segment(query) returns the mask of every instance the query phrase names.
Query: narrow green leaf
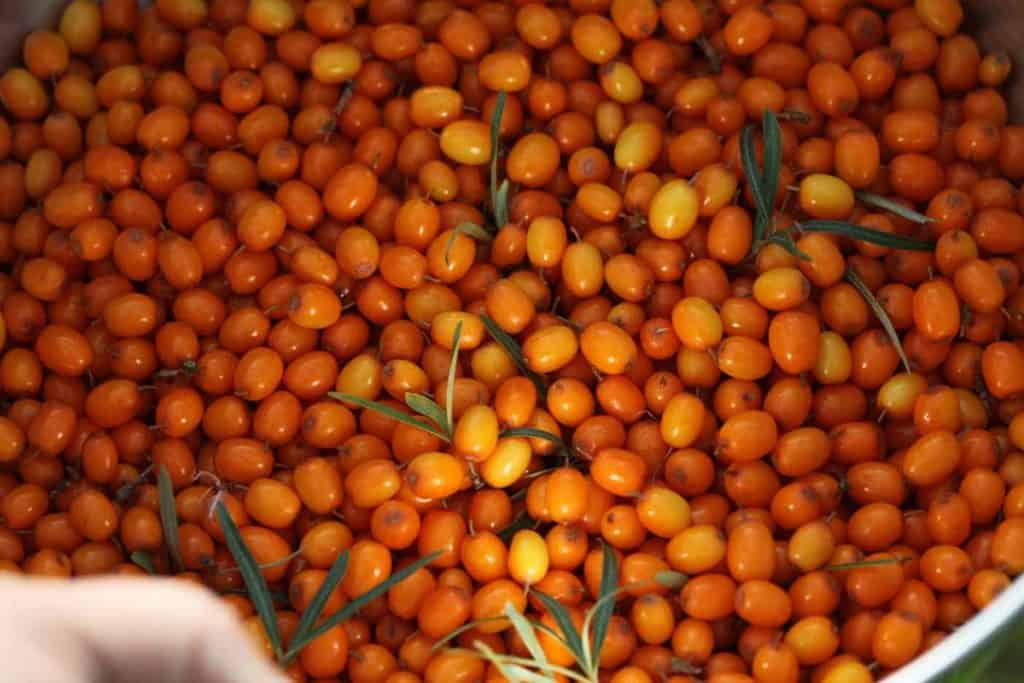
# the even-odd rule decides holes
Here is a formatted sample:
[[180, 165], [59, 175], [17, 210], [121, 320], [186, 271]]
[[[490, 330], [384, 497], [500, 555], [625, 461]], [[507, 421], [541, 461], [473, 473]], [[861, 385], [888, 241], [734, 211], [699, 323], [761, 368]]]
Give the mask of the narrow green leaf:
[[[500, 674], [511, 683], [549, 683], [553, 680], [527, 668], [528, 665], [536, 665], [533, 661], [497, 653], [483, 642], [475, 640], [474, 645], [482, 656], [488, 661], [493, 664]], [[517, 663], [521, 662], [529, 662], [529, 664]]]
[[702, 35], [696, 39], [695, 43], [704, 55], [708, 63], [710, 69], [713, 74], [717, 74], [721, 72], [722, 68], [722, 62], [721, 57], [706, 36]]
[[540, 600], [561, 631], [563, 640], [566, 647], [576, 660], [580, 667], [585, 671], [588, 665], [583, 648], [583, 642], [580, 635], [572, 621], [567, 610], [559, 601], [543, 592], [538, 590], [532, 592]]
[[500, 437], [514, 437], [537, 438], [548, 441], [563, 449], [567, 447], [565, 443], [560, 436], [547, 431], [531, 427], [524, 427], [520, 428], [513, 428], [507, 429], [500, 433]]
[[859, 568], [869, 567], [884, 566], [896, 564], [900, 564], [906, 562], [908, 558], [897, 556], [898, 557], [883, 558], [872, 560], [864, 560], [860, 561], [826, 566], [823, 570], [830, 571], [842, 571]]
[[453, 335], [452, 351], [451, 355], [446, 384], [445, 405], [445, 411], [447, 422], [448, 433], [454, 435], [455, 424], [453, 415], [454, 405], [454, 391], [459, 351], [463, 326], [463, 322], [461, 320], [457, 322]]
[[[259, 564], [258, 566], [260, 570], [265, 570], [289, 564], [294, 559], [302, 554], [301, 548], [283, 557], [273, 561]], [[237, 566], [233, 568], [218, 569], [218, 573], [223, 574], [241, 571]]]
[[480, 241], [488, 242], [493, 239], [493, 235], [485, 228], [479, 224], [467, 221], [459, 224], [454, 230], [458, 232]]
[[598, 611], [608, 604], [613, 606], [619, 595], [626, 592], [632, 588], [651, 588], [649, 580], [634, 581], [613, 590], [609, 593], [599, 596], [585, 616], [582, 629], [583, 649], [586, 661], [591, 661], [595, 675], [600, 665], [600, 651], [596, 649], [596, 654], [592, 655], [592, 645], [591, 640], [592, 624]]
[[481, 320], [491, 336], [506, 352], [524, 375], [533, 382], [541, 397], [546, 396], [547, 386], [543, 377], [529, 368], [521, 348], [514, 338], [507, 333], [492, 319], [486, 315], [480, 315]]
[[509, 180], [506, 178], [501, 182], [495, 195], [494, 202], [495, 223], [499, 226], [505, 226], [509, 221], [508, 197], [510, 189]]
[[[520, 683], [521, 678], [516, 678], [513, 673], [509, 670], [508, 666], [499, 655], [483, 642], [477, 641], [473, 643], [481, 655], [497, 669], [499, 674], [511, 683]], [[528, 672], [525, 678], [529, 677]]]
[[446, 265], [450, 265], [450, 252], [454, 244], [457, 234], [463, 234], [479, 241], [491, 241], [492, 235], [484, 228], [476, 223], [468, 222], [463, 222], [458, 225], [452, 230], [446, 243], [444, 254], [444, 261]]
[[504, 609], [506, 615], [525, 646], [539, 668], [551, 674], [550, 666], [543, 649], [538, 640], [535, 629], [524, 616], [511, 602], [507, 602]]
[[935, 220], [915, 210], [900, 203], [878, 194], [864, 191], [857, 191], [855, 194], [857, 200], [864, 204], [890, 212], [912, 222], [922, 225], [935, 221]]
[[[614, 612], [615, 602], [613, 597], [618, 581], [618, 561], [615, 552], [609, 544], [603, 543], [603, 550], [602, 574], [599, 591], [599, 602], [593, 609], [593, 647], [591, 655], [590, 672], [596, 672], [599, 667], [599, 660], [601, 649], [606, 638], [611, 618]], [[601, 599], [606, 599], [602, 604]]]
[[505, 664], [506, 672], [510, 678], [508, 680], [520, 683], [551, 683], [554, 679], [531, 670], [520, 664]]
[[[349, 559], [349, 551], [346, 549], [339, 554], [317, 592], [303, 613], [292, 639], [293, 643], [303, 642], [310, 631], [319, 619], [328, 600], [333, 592], [339, 585], [346, 573]], [[283, 662], [286, 666], [297, 654], [299, 650], [293, 646], [286, 656]]]
[[443, 432], [450, 437], [451, 433], [451, 428], [446, 416], [445, 412], [433, 399], [425, 394], [413, 392], [407, 392], [405, 395], [405, 403], [410, 409], [434, 422], [439, 428]]
[[161, 465], [157, 474], [157, 480], [159, 512], [165, 544], [173, 564], [178, 570], [183, 570], [184, 566], [180, 554], [178, 540], [178, 521], [173, 487], [168, 470], [165, 465]]
[[465, 623], [453, 630], [434, 642], [431, 647], [431, 651], [437, 651], [443, 648], [447, 644], [462, 634], [476, 628], [481, 624], [491, 623], [499, 621], [505, 621], [507, 617], [501, 616], [493, 616], [475, 620]]
[[455, 241], [458, 234], [457, 230], [452, 230], [446, 243], [443, 260], [446, 266], [450, 266], [450, 252], [453, 246]]
[[291, 658], [310, 642], [328, 631], [335, 626], [354, 616], [365, 605], [388, 591], [392, 587], [405, 579], [440, 556], [443, 551], [439, 550], [417, 560], [395, 572], [385, 580], [367, 592], [351, 600], [340, 610], [326, 619], [318, 626], [310, 631], [301, 642], [296, 637], [288, 654]]
[[507, 543], [515, 534], [518, 531], [532, 527], [535, 521], [524, 511], [505, 527], [495, 534], [503, 541]]
[[754, 249], [763, 240], [766, 229], [766, 223], [763, 218], [765, 202], [762, 175], [757, 160], [754, 127], [749, 125], [742, 130], [740, 140], [740, 154], [745, 176], [754, 199], [755, 207], [755, 217], [752, 244]]
[[329, 396], [339, 401], [352, 403], [365, 409], [372, 410], [392, 419], [417, 428], [432, 434], [445, 442], [449, 441], [448, 436], [430, 425], [388, 405], [360, 397], [355, 395], [337, 392], [329, 392]]
[[145, 551], [136, 551], [130, 554], [130, 560], [136, 565], [143, 569], [147, 574], [151, 575], [156, 574], [152, 562], [152, 558], [151, 554]]
[[223, 503], [219, 502], [216, 507], [216, 514], [224, 534], [227, 547], [238, 566], [254, 608], [259, 616], [278, 660], [283, 659], [280, 635], [272, 595], [255, 559], [243, 540], [237, 526]]
[[[506, 654], [498, 654], [481, 641], [475, 641], [474, 644], [478, 651], [472, 654], [482, 654], [484, 658], [493, 663], [508, 679], [512, 683], [516, 683], [521, 680], [529, 680], [535, 683], [552, 683], [552, 678], [542, 678], [538, 680], [531, 677], [539, 675], [524, 667], [535, 667], [536, 663], [532, 659]], [[555, 673], [580, 683], [594, 683], [577, 672], [567, 668], [554, 665], [550, 665], [551, 670]], [[513, 669], [518, 673], [524, 670], [526, 678], [521, 679], [508, 676], [508, 672]], [[459, 648], [455, 648], [455, 651], [468, 652]]]
[[833, 234], [890, 248], [901, 250], [924, 251], [933, 251], [935, 247], [933, 243], [897, 234], [880, 231], [841, 221], [823, 220], [812, 220], [796, 224], [795, 228], [802, 232], [820, 232]]
[[767, 243], [775, 244], [781, 247], [791, 254], [802, 260], [807, 261], [812, 260], [810, 256], [798, 248], [788, 233], [779, 233], [770, 236], [763, 241]]
[[781, 130], [776, 115], [771, 111], [766, 109], [763, 115], [762, 125], [763, 143], [763, 168], [761, 172], [764, 216], [765, 226], [769, 225], [774, 209], [782, 160], [781, 139]]
[[653, 579], [660, 585], [673, 589], [680, 589], [686, 584], [689, 579], [687, 575], [680, 572], [669, 570], [659, 571]]
[[128, 503], [138, 487], [147, 480], [153, 468], [153, 464], [149, 463], [139, 474], [136, 478], [126, 483], [117, 489], [115, 493], [115, 500], [120, 503], [124, 504]]
[[846, 278], [865, 300], [879, 321], [897, 352], [907, 372], [914, 372], [903, 348], [901, 340], [888, 314], [854, 269], [846, 268]]
[[501, 123], [508, 94], [504, 91], [498, 91], [490, 128], [491, 154], [490, 164], [491, 168], [490, 186], [492, 206], [496, 227], [500, 229], [506, 223], [498, 221], [498, 163]]

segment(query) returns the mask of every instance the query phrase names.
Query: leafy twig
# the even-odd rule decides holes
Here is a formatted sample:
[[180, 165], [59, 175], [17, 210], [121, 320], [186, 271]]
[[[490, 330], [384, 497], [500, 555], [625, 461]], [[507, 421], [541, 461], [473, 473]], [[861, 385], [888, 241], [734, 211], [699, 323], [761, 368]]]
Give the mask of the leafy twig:
[[885, 210], [901, 217], [907, 220], [921, 225], [934, 222], [934, 219], [918, 212], [900, 203], [878, 194], [865, 191], [857, 191], [855, 194], [857, 200], [864, 204]]
[[268, 585], [255, 559], [242, 538], [239, 530], [224, 504], [220, 501], [216, 508], [216, 513], [225, 537], [226, 543], [239, 568], [255, 610], [259, 616], [276, 658], [280, 661], [284, 658], [276, 613]]
[[827, 220], [812, 220], [796, 224], [795, 228], [802, 232], [819, 232], [833, 234], [894, 249], [929, 252], [934, 250], [934, 245], [930, 242], [909, 237], [903, 235], [875, 230], [847, 222]]
[[131, 553], [130, 558], [131, 562], [143, 569], [147, 574], [151, 575], [155, 574], [152, 558], [151, 554], [145, 551], [136, 551]]
[[468, 222], [463, 222], [458, 225], [452, 230], [446, 243], [444, 254], [444, 262], [446, 266], [450, 266], [450, 253], [458, 234], [464, 234], [474, 239], [481, 241], [490, 241], [492, 238], [491, 234], [484, 228], [476, 223]]
[[[364, 606], [389, 590], [396, 584], [402, 581], [440, 556], [442, 551], [439, 550], [417, 560], [395, 572], [385, 580], [365, 593], [351, 600], [339, 611], [323, 620], [320, 624], [309, 630], [301, 640], [297, 637], [293, 637], [292, 644], [288, 652], [284, 654], [283, 661], [291, 661], [302, 648], [334, 627], [350, 618], [359, 612]], [[328, 585], [326, 579], [321, 589]]]
[[[828, 220], [811, 220], [795, 224], [792, 229], [773, 233], [770, 229], [781, 166], [781, 129], [776, 115], [770, 111], [765, 111], [762, 121], [763, 155], [763, 167], [757, 163], [754, 126], [745, 126], [740, 137], [740, 153], [745, 175], [755, 202], [755, 217], [752, 236], [751, 251], [752, 256], [765, 244], [775, 244], [801, 259], [810, 260], [809, 256], [797, 247], [794, 237], [795, 232], [819, 232], [832, 234], [895, 249], [919, 251], [931, 251], [935, 248], [931, 242], [868, 228], [844, 221]], [[862, 202], [883, 208], [918, 223], [927, 223], [930, 219], [898, 203], [873, 193], [858, 192], [857, 196]]]
[[905, 353], [899, 336], [887, 312], [853, 268], [847, 268], [845, 275], [846, 279], [859, 292], [876, 316], [897, 352], [907, 372], [913, 372], [911, 365]]
[[439, 426], [435, 426], [414, 417], [389, 405], [375, 401], [370, 400], [351, 394], [336, 392], [329, 392], [329, 396], [339, 401], [352, 403], [365, 409], [372, 410], [397, 421], [422, 430], [429, 433], [446, 442], [450, 441], [449, 437]]
[[541, 397], [546, 396], [547, 386], [543, 377], [529, 368], [521, 348], [514, 338], [504, 331], [493, 319], [486, 315], [480, 315], [481, 320], [489, 333], [511, 358], [522, 373], [532, 381]]
[[184, 570], [184, 564], [180, 554], [178, 542], [178, 522], [173, 487], [168, 470], [165, 465], [160, 465], [157, 476], [157, 482], [159, 509], [159, 514], [165, 543], [173, 565], [180, 570]]
[[722, 68], [722, 62], [721, 57], [708, 38], [702, 35], [697, 38], [695, 42], [707, 61], [710, 69], [713, 74], [717, 74], [721, 72]]
[[446, 384], [445, 405], [445, 411], [449, 432], [454, 437], [454, 388], [457, 370], [457, 365], [463, 325], [461, 319], [456, 325], [453, 334], [452, 349]]
[[896, 556], [894, 557], [882, 558], [871, 560], [865, 560], [826, 566], [823, 570], [830, 571], [844, 571], [852, 569], [869, 567], [886, 566], [896, 564], [901, 564], [908, 561], [908, 557]]
[[491, 174], [490, 183], [491, 201], [495, 225], [499, 229], [508, 223], [509, 218], [507, 201], [509, 188], [508, 179], [504, 180], [499, 186], [498, 179], [498, 163], [501, 123], [508, 93], [504, 91], [499, 91], [491, 121], [490, 135], [491, 143]]

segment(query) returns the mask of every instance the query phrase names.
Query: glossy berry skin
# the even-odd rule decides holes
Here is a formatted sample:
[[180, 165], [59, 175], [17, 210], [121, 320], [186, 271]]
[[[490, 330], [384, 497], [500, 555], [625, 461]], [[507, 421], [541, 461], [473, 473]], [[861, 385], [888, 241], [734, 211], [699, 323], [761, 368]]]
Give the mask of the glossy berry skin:
[[[585, 678], [595, 683], [872, 683], [906, 666], [991, 605], [1024, 569], [1024, 198], [1024, 132], [1008, 97], [1014, 59], [972, 32], [987, 20], [981, 3], [945, 0], [751, 2], [736, 0], [433, 1], [387, 0], [71, 0], [52, 27], [27, 27], [18, 60], [0, 75], [0, 572], [52, 577], [153, 574], [202, 584], [240, 618], [245, 634], [291, 681], [370, 683], [495, 683], [506, 678]], [[584, 626], [604, 639], [583, 667], [561, 638]], [[258, 565], [241, 573], [240, 542]]]

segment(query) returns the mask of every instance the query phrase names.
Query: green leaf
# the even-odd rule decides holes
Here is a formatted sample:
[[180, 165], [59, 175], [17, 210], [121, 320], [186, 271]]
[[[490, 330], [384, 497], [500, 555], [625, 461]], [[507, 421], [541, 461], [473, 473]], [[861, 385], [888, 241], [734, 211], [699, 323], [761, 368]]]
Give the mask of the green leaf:
[[[292, 640], [293, 644], [303, 642], [310, 631], [319, 619], [328, 600], [333, 592], [339, 585], [346, 573], [349, 559], [349, 551], [346, 549], [340, 553], [331, 567], [323, 582], [304, 612], [296, 629]], [[286, 666], [298, 653], [299, 649], [293, 645], [283, 662]]]
[[742, 130], [740, 140], [740, 154], [745, 176], [754, 199], [756, 213], [755, 217], [752, 244], [753, 250], [763, 240], [766, 229], [766, 224], [763, 217], [765, 203], [762, 176], [757, 160], [753, 125], [748, 125]]
[[796, 224], [795, 228], [802, 232], [823, 232], [847, 237], [852, 239], [870, 243], [885, 247], [901, 250], [924, 251], [929, 252], [934, 250], [934, 244], [930, 242], [892, 233], [880, 231], [841, 221], [823, 220], [812, 220]]
[[897, 352], [907, 372], [914, 372], [902, 346], [901, 340], [888, 314], [854, 269], [846, 268], [846, 279], [861, 295], [869, 305]]
[[181, 557], [178, 542], [178, 521], [173, 486], [166, 465], [161, 465], [158, 471], [157, 478], [159, 513], [165, 543], [173, 565], [180, 570], [185, 569]]
[[539, 642], [534, 628], [524, 616], [516, 608], [511, 602], [506, 602], [504, 610], [506, 615], [525, 646], [539, 668], [551, 674], [550, 666], [543, 649]]
[[[259, 564], [258, 566], [260, 570], [265, 570], [287, 565], [294, 559], [302, 554], [301, 548], [285, 556], [273, 561]], [[239, 567], [233, 568], [218, 569], [218, 573], [223, 574], [240, 571]]]
[[493, 319], [486, 315], [480, 315], [480, 319], [491, 336], [505, 351], [523, 374], [533, 382], [541, 397], [546, 396], [547, 386], [543, 377], [529, 368], [521, 348], [514, 338], [503, 330]]
[[781, 140], [781, 130], [776, 115], [771, 111], [766, 109], [763, 115], [762, 125], [763, 141], [763, 170], [761, 171], [764, 220], [765, 228], [770, 223], [773, 212], [777, 191], [782, 159]]
[[[518, 677], [509, 670], [509, 665], [504, 662], [501, 656], [484, 643], [479, 641], [473, 642], [480, 654], [498, 670], [499, 674], [511, 683], [520, 683], [524, 680], [530, 680], [531, 672], [525, 671]], [[539, 683], [532, 680], [531, 683]]]
[[364, 606], [386, 592], [391, 588], [434, 560], [441, 555], [442, 551], [438, 550], [427, 556], [423, 557], [395, 572], [385, 580], [367, 592], [351, 600], [340, 610], [326, 619], [318, 626], [310, 631], [300, 642], [298, 638], [293, 638], [293, 643], [287, 657], [291, 658], [309, 643], [325, 633], [335, 626], [354, 616]]
[[585, 671], [588, 665], [584, 652], [582, 639], [566, 609], [559, 601], [543, 592], [538, 590], [533, 593], [542, 603], [561, 631], [563, 643], [576, 660], [580, 667]]
[[128, 503], [138, 487], [142, 484], [146, 482], [153, 468], [153, 464], [151, 463], [141, 471], [137, 477], [119, 487], [114, 494], [117, 502], [124, 504]]
[[485, 228], [479, 224], [467, 221], [456, 226], [455, 231], [459, 232], [479, 241], [489, 242], [493, 239], [493, 235]]
[[513, 437], [536, 438], [548, 441], [563, 449], [568, 448], [560, 436], [547, 431], [531, 427], [523, 427], [521, 428], [510, 428], [500, 433], [500, 438]]
[[688, 582], [689, 578], [685, 573], [669, 570], [664, 570], [656, 573], [654, 580], [660, 585], [673, 589], [680, 589]]
[[618, 580], [618, 562], [616, 554], [609, 544], [603, 543], [603, 550], [602, 574], [599, 591], [599, 599], [593, 610], [593, 647], [591, 655], [590, 671], [596, 673], [599, 667], [600, 652], [607, 635], [608, 629], [615, 605], [614, 596]]
[[505, 616], [493, 616], [479, 619], [468, 622], [451, 631], [433, 643], [431, 647], [431, 651], [437, 651], [443, 648], [447, 644], [465, 632], [470, 631], [476, 628], [481, 624], [491, 623], [506, 620]]
[[454, 435], [455, 426], [453, 413], [454, 407], [454, 391], [459, 351], [461, 339], [463, 322], [459, 320], [456, 325], [453, 335], [452, 351], [446, 384], [445, 405], [445, 411], [448, 427], [449, 434]]
[[[505, 211], [504, 222], [500, 220], [499, 212], [498, 163], [501, 123], [508, 94], [504, 91], [499, 91], [492, 116], [490, 128], [491, 154], [490, 164], [491, 168], [490, 184], [492, 207], [494, 214], [495, 224], [498, 229], [504, 226], [507, 221], [507, 207]], [[505, 193], [507, 198], [507, 185]]]
[[256, 560], [244, 542], [237, 526], [223, 503], [219, 502], [216, 507], [216, 514], [225, 537], [226, 544], [239, 569], [254, 607], [261, 620], [276, 657], [280, 662], [283, 658], [280, 635], [272, 595]]
[[329, 396], [339, 401], [352, 403], [365, 409], [372, 410], [395, 420], [422, 430], [434, 435], [443, 441], [448, 442], [449, 438], [437, 428], [430, 425], [388, 405], [360, 397], [355, 395], [337, 392], [328, 392]]
[[844, 571], [852, 569], [868, 567], [884, 566], [896, 564], [901, 564], [909, 560], [909, 558], [897, 556], [895, 557], [883, 558], [831, 565], [824, 567], [825, 571]]
[[704, 55], [708, 63], [710, 69], [713, 74], [717, 74], [721, 72], [722, 68], [722, 62], [721, 57], [705, 35], [701, 35], [696, 39], [695, 43]]
[[857, 191], [855, 194], [857, 200], [864, 204], [890, 212], [912, 222], [923, 225], [934, 221], [935, 220], [915, 210], [881, 195], [875, 193], [863, 191]]
[[508, 680], [520, 683], [551, 683], [554, 679], [531, 670], [520, 664], [505, 663], [505, 674], [509, 676]]
[[451, 232], [447, 241], [444, 253], [444, 261], [445, 265], [450, 265], [450, 251], [454, 244], [457, 234], [464, 234], [474, 239], [481, 241], [491, 241], [492, 236], [484, 227], [472, 222], [463, 222], [456, 226]]
[[143, 569], [147, 574], [151, 575], [156, 574], [152, 562], [152, 557], [150, 553], [145, 551], [136, 551], [131, 553], [130, 558], [131, 562]]
[[763, 241], [767, 243], [775, 244], [781, 247], [789, 253], [804, 261], [808, 261], [812, 260], [810, 256], [798, 248], [796, 244], [789, 235], [788, 233], [778, 233], [770, 236]]
[[501, 183], [498, 188], [494, 197], [494, 212], [496, 225], [505, 226], [509, 221], [508, 197], [510, 189], [509, 179], [505, 179]]
[[[525, 667], [536, 667], [536, 662], [529, 658], [496, 653], [484, 643], [476, 640], [474, 644], [479, 654], [492, 663], [512, 683], [524, 683], [528, 681], [535, 683], [552, 683], [552, 678], [543, 677]], [[594, 683], [571, 669], [554, 665], [549, 665], [551, 670], [555, 673], [580, 683]], [[458, 652], [471, 652], [458, 648], [453, 648]]]
[[452, 428], [446, 417], [445, 411], [430, 397], [422, 393], [408, 392], [405, 395], [405, 402], [407, 406], [417, 413], [431, 420], [450, 438], [452, 432]]
[[525, 512], [520, 514], [505, 527], [495, 533], [503, 542], [507, 543], [515, 534], [518, 531], [532, 527], [535, 521]]

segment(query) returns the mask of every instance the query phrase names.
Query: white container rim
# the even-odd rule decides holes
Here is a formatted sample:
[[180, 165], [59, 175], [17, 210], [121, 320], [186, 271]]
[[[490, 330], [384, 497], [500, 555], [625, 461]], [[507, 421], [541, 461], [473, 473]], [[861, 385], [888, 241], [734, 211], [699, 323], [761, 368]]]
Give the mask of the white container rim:
[[951, 672], [959, 665], [966, 664], [981, 647], [990, 643], [996, 648], [1007, 644], [998, 640], [1005, 630], [1011, 628], [1013, 620], [1024, 615], [1024, 574], [1015, 580], [988, 605], [947, 636], [937, 645], [894, 672], [885, 677], [885, 683], [926, 683]]

